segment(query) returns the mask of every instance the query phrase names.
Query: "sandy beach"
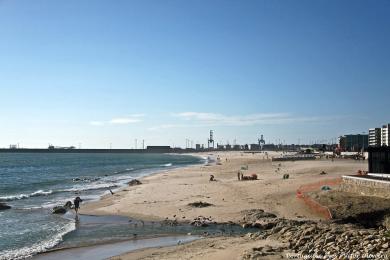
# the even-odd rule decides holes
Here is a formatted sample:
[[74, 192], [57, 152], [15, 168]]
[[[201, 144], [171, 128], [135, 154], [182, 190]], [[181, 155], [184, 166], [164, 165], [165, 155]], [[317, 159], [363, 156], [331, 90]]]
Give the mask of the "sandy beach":
[[[252, 209], [262, 209], [283, 218], [292, 219], [300, 219], [319, 220], [323, 217], [313, 212], [300, 200], [296, 198], [296, 191], [301, 185], [327, 179], [337, 178], [346, 174], [352, 174], [359, 170], [366, 170], [367, 164], [362, 161], [348, 160], [330, 160], [325, 159], [305, 161], [273, 162], [261, 153], [223, 152], [197, 154], [197, 156], [211, 156], [220, 158], [220, 165], [213, 162], [210, 166], [202, 165], [197, 165], [159, 173], [142, 179], [142, 185], [130, 186], [112, 196], [106, 196], [97, 202], [84, 205], [81, 210], [81, 214], [110, 215], [118, 215], [147, 220], [166, 220], [189, 221], [199, 216], [211, 217], [215, 222], [239, 222], [242, 217], [242, 211]], [[249, 240], [245, 237], [221, 237], [219, 238], [208, 238], [174, 247], [145, 249], [128, 253], [115, 258], [117, 259], [238, 259], [246, 249], [251, 247], [254, 242]], [[242, 172], [246, 175], [256, 173], [259, 179], [252, 181], [238, 181], [237, 173], [243, 166], [249, 169]], [[202, 208], [194, 208], [187, 205], [198, 201], [209, 203], [213, 206]], [[216, 181], [208, 181], [211, 174], [215, 176]], [[266, 240], [261, 243], [279, 243], [276, 241]], [[289, 174], [289, 179], [283, 180], [283, 174]], [[269, 153], [269, 158], [277, 155], [281, 153]], [[327, 174], [319, 175], [324, 170]]]

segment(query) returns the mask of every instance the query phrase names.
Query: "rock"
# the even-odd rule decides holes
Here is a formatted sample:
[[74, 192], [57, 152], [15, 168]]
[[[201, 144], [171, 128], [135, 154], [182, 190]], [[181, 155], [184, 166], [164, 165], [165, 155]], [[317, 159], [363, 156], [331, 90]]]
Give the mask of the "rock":
[[65, 214], [67, 212], [67, 208], [63, 206], [55, 206], [52, 210], [52, 214]]
[[134, 179], [129, 182], [128, 183], [129, 186], [141, 185], [142, 183], [142, 182], [136, 179]]
[[69, 210], [71, 209], [73, 205], [71, 201], [67, 201], [64, 206], [55, 206], [52, 210], [52, 214], [64, 214]]
[[388, 230], [390, 230], [390, 215], [388, 216], [386, 216], [383, 221], [383, 226]]
[[265, 211], [261, 209], [253, 209], [249, 210], [245, 210], [240, 213], [243, 215], [243, 220], [250, 222], [255, 222], [258, 220], [265, 218], [277, 218], [277, 216], [276, 215]]
[[0, 202], [0, 210], [4, 210], [11, 209], [11, 206], [10, 206], [5, 203]]
[[71, 201], [67, 201], [64, 206], [65, 207], [69, 209], [71, 209], [73, 205]]
[[252, 225], [248, 223], [244, 223], [240, 226], [242, 226], [242, 228], [251, 228], [252, 226]]

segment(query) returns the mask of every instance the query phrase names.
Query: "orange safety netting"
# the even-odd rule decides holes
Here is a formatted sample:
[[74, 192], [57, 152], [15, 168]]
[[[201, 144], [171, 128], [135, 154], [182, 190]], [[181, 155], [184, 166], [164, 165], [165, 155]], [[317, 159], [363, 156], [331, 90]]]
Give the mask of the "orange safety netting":
[[319, 191], [324, 186], [333, 186], [341, 184], [342, 180], [342, 178], [338, 178], [334, 179], [329, 179], [323, 180], [318, 182], [305, 185], [303, 185], [297, 190], [296, 194], [297, 198], [299, 198], [303, 200], [307, 206], [309, 206], [312, 210], [320, 215], [321, 215], [327, 219], [332, 219], [332, 215], [328, 207], [322, 205], [317, 202], [310, 197], [307, 193], [310, 192], [315, 191]]

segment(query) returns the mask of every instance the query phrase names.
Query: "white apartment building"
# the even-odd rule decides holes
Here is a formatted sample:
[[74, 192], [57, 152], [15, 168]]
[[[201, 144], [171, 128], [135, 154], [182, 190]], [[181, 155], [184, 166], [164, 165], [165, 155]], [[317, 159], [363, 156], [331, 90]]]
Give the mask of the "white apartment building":
[[381, 128], [370, 128], [369, 130], [368, 145], [371, 146], [381, 146], [382, 144], [381, 139], [382, 141], [382, 137], [381, 135], [382, 133]]
[[370, 128], [368, 132], [368, 146], [372, 146], [370, 147], [377, 146], [390, 146], [390, 124], [385, 124], [387, 125], [383, 125], [382, 128]]
[[383, 125], [381, 129], [381, 145], [384, 146], [390, 146], [390, 124], [385, 124], [387, 125]]

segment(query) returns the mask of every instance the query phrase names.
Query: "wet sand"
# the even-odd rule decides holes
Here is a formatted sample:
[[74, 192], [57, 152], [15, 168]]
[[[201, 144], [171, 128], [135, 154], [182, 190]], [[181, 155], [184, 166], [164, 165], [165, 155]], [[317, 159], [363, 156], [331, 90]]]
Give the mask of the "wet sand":
[[59, 250], [38, 255], [34, 257], [34, 260], [68, 259], [89, 260], [93, 259], [98, 260], [106, 259], [126, 252], [148, 248], [154, 248], [171, 246], [192, 241], [198, 239], [198, 237], [192, 236], [174, 236], [170, 237], [166, 237], [132, 240], [121, 242], [86, 247], [82, 247], [62, 250]]

